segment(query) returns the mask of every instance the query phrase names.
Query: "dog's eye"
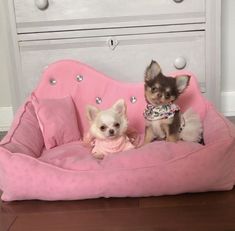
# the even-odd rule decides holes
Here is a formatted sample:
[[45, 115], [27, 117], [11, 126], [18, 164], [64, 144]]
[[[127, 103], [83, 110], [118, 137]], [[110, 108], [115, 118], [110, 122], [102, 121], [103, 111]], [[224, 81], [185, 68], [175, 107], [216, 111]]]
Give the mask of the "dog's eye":
[[119, 123], [115, 123], [114, 126], [115, 128], [119, 128], [120, 126], [120, 124]]
[[101, 131], [104, 131], [108, 128], [104, 125], [102, 125], [100, 128]]
[[157, 92], [158, 88], [154, 86], [155, 87], [151, 87], [151, 92], [153, 93]]

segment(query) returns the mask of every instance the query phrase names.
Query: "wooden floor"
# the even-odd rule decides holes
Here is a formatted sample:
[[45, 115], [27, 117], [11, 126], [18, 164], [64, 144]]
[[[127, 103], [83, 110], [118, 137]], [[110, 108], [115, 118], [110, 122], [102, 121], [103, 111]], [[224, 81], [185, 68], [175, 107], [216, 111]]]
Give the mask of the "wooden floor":
[[235, 230], [235, 190], [227, 192], [221, 192], [179, 195], [175, 196], [170, 196], [143, 198], [120, 198], [85, 200], [80, 201], [60, 202], [26, 201], [6, 203], [1, 201], [0, 226], [0, 231], [66, 231], [128, 231], [155, 231], [159, 230], [200, 231]]
[[[51, 202], [39, 201], [0, 202], [0, 231], [96, 231], [178, 231], [201, 231], [235, 231], [235, 190], [225, 192], [214, 192], [157, 197], [141, 198], [125, 198], [95, 199], [91, 200]], [[235, 117], [231, 120], [235, 123]]]

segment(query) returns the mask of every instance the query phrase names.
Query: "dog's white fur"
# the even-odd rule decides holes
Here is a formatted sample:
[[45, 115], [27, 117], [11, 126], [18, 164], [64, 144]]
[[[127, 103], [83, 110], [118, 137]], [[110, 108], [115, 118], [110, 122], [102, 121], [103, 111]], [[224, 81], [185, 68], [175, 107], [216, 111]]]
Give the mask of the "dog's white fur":
[[182, 130], [180, 134], [180, 139], [185, 140], [183, 141], [198, 142], [202, 139], [202, 131], [203, 131], [201, 122], [198, 114], [194, 112], [190, 107], [188, 110], [183, 113], [183, 117], [185, 125]]
[[[116, 139], [120, 137], [126, 136], [128, 132], [128, 123], [126, 113], [126, 105], [124, 100], [122, 99], [121, 99], [116, 102], [108, 109], [104, 110], [100, 110], [97, 108], [91, 105], [87, 106], [86, 111], [86, 115], [90, 123], [90, 129], [85, 139], [85, 143], [92, 144], [93, 141], [96, 142], [96, 140], [105, 141], [111, 141]], [[101, 152], [101, 153], [95, 151], [92, 155], [96, 158], [101, 159], [105, 156], [105, 154]], [[103, 126], [106, 129], [102, 129]]]
[[[116, 138], [123, 135], [127, 130], [128, 124], [126, 116], [126, 109], [125, 100], [121, 99], [114, 103], [112, 107], [106, 110], [100, 110], [97, 108], [93, 106], [87, 106], [87, 117], [90, 123], [90, 131], [91, 135], [95, 138], [102, 139], [109, 139]], [[101, 125], [106, 127], [105, 132], [100, 129]], [[110, 130], [113, 130], [114, 132], [111, 136], [110, 134]], [[115, 126], [115, 124], [119, 124], [119, 126]]]

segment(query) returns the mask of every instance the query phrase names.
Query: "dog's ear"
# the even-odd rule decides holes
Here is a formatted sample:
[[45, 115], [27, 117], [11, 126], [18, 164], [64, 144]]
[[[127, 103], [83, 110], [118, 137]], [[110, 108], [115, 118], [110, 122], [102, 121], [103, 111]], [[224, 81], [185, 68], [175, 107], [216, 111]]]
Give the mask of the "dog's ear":
[[86, 107], [86, 115], [88, 119], [90, 122], [94, 121], [94, 120], [99, 112], [100, 110], [97, 108], [93, 106], [89, 105]]
[[125, 115], [126, 113], [126, 105], [124, 99], [119, 99], [117, 102], [116, 101], [112, 107], [117, 113], [121, 115]]
[[181, 93], [186, 89], [189, 84], [190, 78], [190, 76], [186, 75], [179, 75], [181, 76], [176, 76], [176, 85], [179, 93]]
[[150, 64], [147, 68], [145, 74], [145, 81], [149, 81], [153, 79], [161, 73], [161, 68], [160, 66], [156, 61], [152, 60]]

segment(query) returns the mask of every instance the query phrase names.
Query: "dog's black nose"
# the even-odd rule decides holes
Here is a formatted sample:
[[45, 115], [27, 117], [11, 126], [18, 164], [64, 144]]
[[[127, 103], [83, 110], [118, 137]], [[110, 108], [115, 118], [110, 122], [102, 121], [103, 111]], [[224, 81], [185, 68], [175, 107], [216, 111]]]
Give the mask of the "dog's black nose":
[[110, 135], [114, 135], [114, 130], [112, 129], [110, 129], [109, 132]]
[[158, 98], [161, 98], [162, 96], [162, 94], [158, 92], [157, 95]]

